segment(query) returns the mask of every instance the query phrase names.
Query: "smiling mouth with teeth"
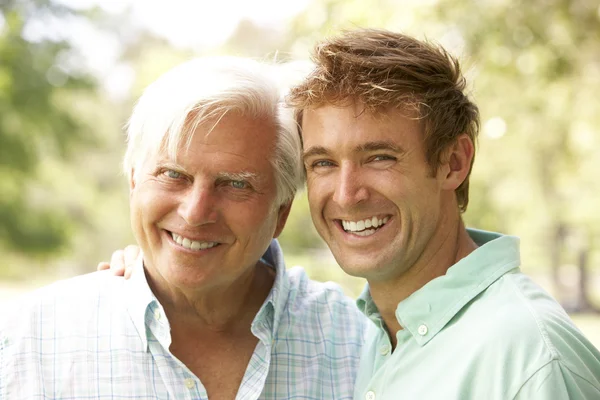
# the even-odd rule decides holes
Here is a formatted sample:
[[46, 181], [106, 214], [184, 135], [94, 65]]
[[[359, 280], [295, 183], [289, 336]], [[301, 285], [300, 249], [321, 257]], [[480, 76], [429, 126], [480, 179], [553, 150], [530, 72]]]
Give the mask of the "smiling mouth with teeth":
[[190, 250], [205, 250], [217, 246], [218, 244], [217, 242], [213, 242], [195, 241], [176, 234], [170, 231], [170, 233], [174, 241], [183, 247]]
[[375, 233], [375, 232], [389, 221], [389, 217], [387, 216], [380, 219], [375, 216], [371, 218], [358, 221], [351, 221], [341, 220], [342, 228], [343, 226], [344, 231], [360, 236], [369, 236]]

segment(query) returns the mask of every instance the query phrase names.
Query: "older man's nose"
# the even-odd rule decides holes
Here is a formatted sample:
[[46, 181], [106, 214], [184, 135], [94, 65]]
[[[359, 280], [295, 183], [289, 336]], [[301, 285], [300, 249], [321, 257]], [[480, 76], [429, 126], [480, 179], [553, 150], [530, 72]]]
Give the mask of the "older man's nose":
[[214, 190], [204, 187], [197, 187], [187, 193], [180, 204], [179, 211], [180, 216], [185, 220], [188, 225], [193, 226], [197, 226], [216, 222], [218, 217], [218, 212], [216, 207], [217, 201]]

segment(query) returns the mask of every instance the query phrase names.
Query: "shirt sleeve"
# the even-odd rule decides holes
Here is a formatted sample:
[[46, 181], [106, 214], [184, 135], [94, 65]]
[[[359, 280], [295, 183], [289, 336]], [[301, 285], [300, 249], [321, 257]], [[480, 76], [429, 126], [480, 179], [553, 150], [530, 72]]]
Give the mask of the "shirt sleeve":
[[595, 383], [578, 374], [570, 369], [561, 362], [557, 360], [553, 360], [533, 374], [522, 386], [514, 398], [514, 400], [596, 400], [600, 399], [600, 387]]

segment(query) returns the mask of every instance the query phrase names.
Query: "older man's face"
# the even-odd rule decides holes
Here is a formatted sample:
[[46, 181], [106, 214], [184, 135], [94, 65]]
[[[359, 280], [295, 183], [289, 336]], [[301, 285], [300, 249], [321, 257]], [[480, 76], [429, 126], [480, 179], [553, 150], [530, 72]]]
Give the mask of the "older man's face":
[[229, 286], [249, 273], [268, 246], [272, 238], [278, 236], [284, 225], [290, 207], [280, 207], [275, 204], [276, 194], [274, 171], [270, 163], [276, 139], [276, 131], [273, 122], [267, 119], [258, 119], [229, 113], [210, 131], [215, 122], [199, 125], [195, 132], [188, 150], [180, 150], [177, 161], [162, 155], [150, 158], [132, 180], [130, 201], [132, 225], [137, 240], [144, 252], [144, 263], [154, 283], [185, 290], [216, 289]]

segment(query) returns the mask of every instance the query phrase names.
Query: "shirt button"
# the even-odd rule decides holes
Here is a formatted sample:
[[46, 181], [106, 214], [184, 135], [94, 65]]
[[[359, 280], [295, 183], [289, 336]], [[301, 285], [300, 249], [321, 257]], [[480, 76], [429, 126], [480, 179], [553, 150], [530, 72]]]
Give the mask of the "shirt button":
[[373, 391], [369, 391], [366, 393], [365, 400], [375, 400], [376, 397], [374, 392]]
[[383, 356], [385, 356], [389, 354], [391, 349], [391, 346], [389, 344], [385, 344], [380, 347], [380, 354]]
[[418, 334], [422, 336], [425, 336], [428, 332], [428, 328], [425, 324], [421, 324], [418, 328]]
[[156, 309], [154, 312], [154, 316], [156, 320], [160, 321], [161, 318], [161, 314], [159, 309]]
[[185, 386], [189, 389], [191, 389], [195, 387], [195, 383], [193, 379], [191, 378], [189, 378], [185, 380]]

